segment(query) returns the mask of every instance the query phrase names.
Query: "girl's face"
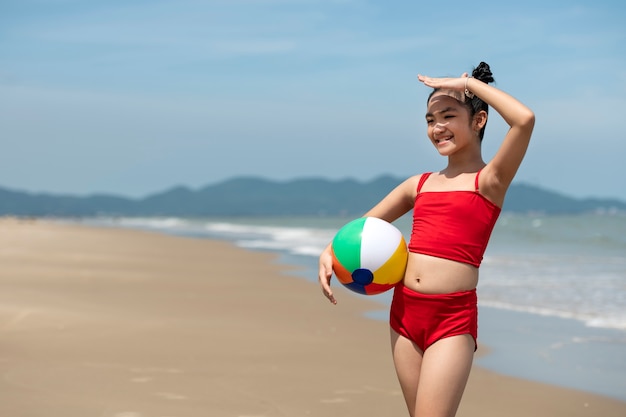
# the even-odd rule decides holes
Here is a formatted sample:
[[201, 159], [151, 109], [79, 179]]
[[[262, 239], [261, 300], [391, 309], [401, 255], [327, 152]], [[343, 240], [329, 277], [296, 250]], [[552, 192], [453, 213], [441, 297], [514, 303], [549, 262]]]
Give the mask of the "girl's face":
[[466, 106], [457, 99], [455, 92], [440, 91], [434, 94], [429, 101], [426, 115], [427, 129], [428, 136], [441, 155], [448, 156], [469, 145], [474, 143], [479, 145], [480, 141], [471, 128], [469, 112]]

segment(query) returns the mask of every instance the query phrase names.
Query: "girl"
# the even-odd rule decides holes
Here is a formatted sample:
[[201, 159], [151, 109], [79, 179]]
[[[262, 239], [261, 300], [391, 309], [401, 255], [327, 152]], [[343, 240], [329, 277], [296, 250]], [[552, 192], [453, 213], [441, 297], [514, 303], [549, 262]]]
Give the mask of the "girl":
[[[506, 193], [526, 152], [536, 118], [530, 109], [508, 94], [488, 84], [494, 81], [489, 66], [482, 61], [469, 78], [467, 72], [458, 78], [434, 78], [418, 75], [419, 81], [435, 90], [428, 97], [426, 119], [428, 137], [439, 153], [447, 158], [447, 166], [439, 172], [416, 175], [399, 185], [365, 215], [392, 222], [413, 209], [413, 225], [409, 246], [409, 257], [404, 279], [394, 290], [390, 314], [391, 344], [396, 373], [411, 417], [451, 417], [455, 415], [468, 379], [477, 342], [477, 297], [478, 269], [490, 236], [501, 209]], [[485, 164], [481, 154], [481, 144], [488, 115], [488, 105], [496, 110], [510, 127], [493, 159]], [[332, 272], [331, 245], [319, 257], [319, 282], [324, 295], [335, 305], [336, 300], [330, 287]]]

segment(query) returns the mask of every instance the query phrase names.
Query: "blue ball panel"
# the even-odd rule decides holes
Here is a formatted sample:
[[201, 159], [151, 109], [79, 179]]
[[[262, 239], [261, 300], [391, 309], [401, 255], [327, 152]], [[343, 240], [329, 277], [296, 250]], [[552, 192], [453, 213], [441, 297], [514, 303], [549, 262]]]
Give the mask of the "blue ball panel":
[[367, 285], [373, 282], [374, 278], [374, 275], [371, 270], [359, 268], [361, 269], [357, 269], [352, 272], [352, 277], [355, 283], [362, 285]]
[[368, 294], [364, 285], [356, 283], [357, 282], [351, 282], [353, 283], [344, 284], [344, 286], [354, 292], [365, 295], [369, 295]]

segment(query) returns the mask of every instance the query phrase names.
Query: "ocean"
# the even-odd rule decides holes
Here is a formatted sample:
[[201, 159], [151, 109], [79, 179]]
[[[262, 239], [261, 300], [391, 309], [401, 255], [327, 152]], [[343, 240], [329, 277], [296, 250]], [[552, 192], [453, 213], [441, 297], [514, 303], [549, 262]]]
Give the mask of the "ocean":
[[[489, 347], [491, 353], [476, 360], [479, 365], [505, 374], [601, 394], [626, 401], [626, 213], [601, 213], [566, 216], [518, 215], [503, 213], [495, 228], [481, 267], [478, 289], [480, 310], [479, 341]], [[281, 263], [302, 267], [296, 276], [317, 282], [317, 257], [340, 227], [352, 219], [339, 217], [284, 218], [280, 217], [254, 218], [112, 218], [102, 217], [82, 220], [91, 225], [144, 229], [170, 234], [226, 240], [246, 249], [277, 252]], [[389, 292], [370, 297], [381, 303], [381, 310], [367, 315], [370, 319], [385, 320], [391, 296]], [[405, 216], [394, 223], [409, 240], [410, 217]], [[344, 290], [334, 279], [336, 296], [363, 296]]]

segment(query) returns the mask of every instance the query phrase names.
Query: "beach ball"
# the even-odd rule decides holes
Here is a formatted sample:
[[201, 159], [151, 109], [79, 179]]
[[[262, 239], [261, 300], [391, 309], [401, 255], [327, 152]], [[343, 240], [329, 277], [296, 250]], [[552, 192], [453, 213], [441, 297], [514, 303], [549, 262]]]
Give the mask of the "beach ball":
[[349, 222], [338, 231], [332, 241], [333, 269], [337, 278], [345, 287], [359, 294], [372, 295], [381, 293], [390, 289], [403, 279], [408, 257], [407, 245], [402, 234], [394, 225], [381, 219], [373, 217], [363, 217]]

